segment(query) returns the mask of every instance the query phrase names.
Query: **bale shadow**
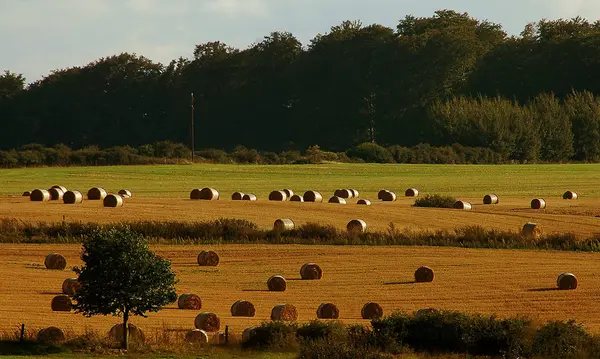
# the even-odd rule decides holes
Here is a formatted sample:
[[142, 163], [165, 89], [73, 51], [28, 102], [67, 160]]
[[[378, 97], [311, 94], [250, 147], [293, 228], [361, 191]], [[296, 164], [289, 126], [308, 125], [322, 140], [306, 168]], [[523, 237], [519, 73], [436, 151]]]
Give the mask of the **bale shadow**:
[[301, 281], [305, 279], [299, 278], [286, 278], [286, 281]]
[[56, 291], [57, 292], [42, 291], [44, 292], [40, 292], [40, 294], [47, 295], [60, 295], [64, 294], [64, 293]]
[[402, 285], [415, 284], [418, 282], [414, 281], [405, 281], [401, 282], [388, 282], [382, 283], [385, 285]]
[[246, 292], [269, 292], [269, 290], [267, 289], [244, 289], [241, 291]]
[[532, 292], [544, 292], [555, 291], [560, 290], [557, 288], [537, 288], [533, 289], [528, 289], [525, 291]]

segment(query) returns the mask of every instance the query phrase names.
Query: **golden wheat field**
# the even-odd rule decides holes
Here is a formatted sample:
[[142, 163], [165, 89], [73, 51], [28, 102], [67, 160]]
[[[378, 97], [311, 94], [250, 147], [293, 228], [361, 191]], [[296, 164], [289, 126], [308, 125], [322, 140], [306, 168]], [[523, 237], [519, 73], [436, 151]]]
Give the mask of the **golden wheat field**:
[[480, 225], [490, 228], [517, 231], [527, 222], [531, 221], [540, 224], [546, 233], [559, 233], [572, 232], [581, 237], [588, 237], [600, 232], [600, 209], [597, 198], [584, 198], [573, 201], [564, 200], [560, 197], [546, 197], [549, 209], [541, 210], [530, 209], [530, 199], [525, 197], [501, 197], [499, 205], [482, 205], [482, 199], [475, 197], [461, 197], [473, 203], [473, 211], [412, 207], [414, 198], [401, 197], [395, 202], [376, 202], [377, 192], [361, 194], [361, 198], [371, 198], [373, 206], [357, 206], [355, 198], [346, 205], [323, 203], [273, 202], [263, 198], [255, 202], [231, 201], [227, 193], [222, 194], [224, 198], [217, 201], [195, 201], [185, 198], [135, 198], [127, 199], [123, 208], [104, 208], [100, 201], [86, 201], [79, 205], [65, 205], [58, 201], [40, 203], [31, 201], [26, 197], [0, 197], [0, 217], [8, 217], [28, 221], [45, 221], [50, 222], [69, 221], [100, 222], [104, 223], [140, 220], [175, 221], [203, 221], [224, 218], [247, 219], [268, 230], [277, 218], [291, 218], [298, 224], [313, 222], [334, 225], [342, 230], [351, 219], [364, 219], [370, 230], [383, 231], [392, 223], [399, 229], [427, 230], [450, 229], [473, 225]]
[[[223, 327], [229, 325], [233, 333], [238, 334], [245, 328], [269, 319], [271, 308], [277, 304], [290, 303], [298, 308], [300, 322], [316, 318], [317, 305], [327, 301], [335, 303], [340, 309], [340, 318], [344, 323], [360, 322], [361, 305], [371, 300], [380, 303], [387, 314], [395, 310], [408, 312], [430, 307], [508, 316], [526, 315], [537, 321], [574, 318], [593, 331], [600, 332], [600, 276], [597, 269], [600, 254], [546, 251], [478, 250], [450, 248], [269, 245], [224, 245], [210, 247], [220, 254], [221, 261], [218, 267], [198, 267], [196, 257], [203, 246], [161, 246], [152, 247], [158, 254], [171, 260], [179, 282], [177, 286], [178, 293], [191, 292], [199, 294], [203, 301], [202, 311], [213, 311], [221, 317]], [[87, 330], [106, 331], [120, 319], [112, 317], [85, 318], [79, 314], [50, 311], [50, 302], [53, 296], [60, 294], [62, 281], [73, 274], [69, 269], [74, 265], [80, 265], [78, 245], [50, 245], [0, 244], [0, 318], [4, 331], [24, 323], [30, 329], [53, 325], [75, 332]], [[157, 313], [151, 313], [148, 319], [135, 318], [133, 322], [150, 332], [164, 327], [174, 329], [191, 329], [198, 311], [178, 310], [174, 304]], [[257, 308], [255, 318], [230, 317], [230, 306], [238, 299], [250, 300]], [[573, 291], [554, 291], [557, 276], [566, 270], [575, 273], [579, 280], [579, 287]], [[324, 274], [320, 281], [300, 281], [299, 269], [305, 262], [316, 262], [322, 267]], [[45, 255], [58, 251], [67, 257], [68, 267], [63, 271], [46, 270], [43, 265]], [[414, 270], [422, 265], [429, 265], [435, 272], [434, 283], [412, 284]], [[288, 278], [288, 289], [284, 292], [266, 292], [266, 279], [275, 273]]]

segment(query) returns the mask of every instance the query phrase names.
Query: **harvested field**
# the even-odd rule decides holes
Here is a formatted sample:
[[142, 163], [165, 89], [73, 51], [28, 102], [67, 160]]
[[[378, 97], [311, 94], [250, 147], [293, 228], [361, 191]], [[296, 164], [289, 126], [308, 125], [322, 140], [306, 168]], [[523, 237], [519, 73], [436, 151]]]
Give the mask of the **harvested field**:
[[[299, 320], [304, 322], [316, 318], [316, 308], [323, 302], [334, 302], [340, 310], [340, 319], [345, 323], [368, 322], [361, 318], [361, 309], [366, 302], [378, 302], [387, 314], [394, 310], [411, 311], [431, 307], [506, 316], [527, 315], [535, 320], [576, 319], [593, 332], [600, 333], [600, 308], [596, 304], [600, 298], [600, 278], [596, 264], [600, 259], [600, 254], [544, 251], [478, 250], [452, 248], [402, 247], [301, 246], [296, 245], [224, 245], [213, 247], [221, 255], [221, 262], [217, 268], [198, 267], [195, 254], [200, 250], [195, 246], [153, 246], [154, 251], [171, 260], [180, 282], [177, 286], [178, 293], [194, 292], [203, 298], [202, 311], [210, 311], [220, 315], [222, 328], [228, 324], [234, 334], [240, 335], [243, 330], [270, 318], [272, 307], [282, 303], [289, 303], [297, 307]], [[44, 270], [43, 261], [47, 253], [59, 252], [65, 255], [70, 265], [79, 265], [80, 245], [13, 245], [1, 244], [0, 250], [0, 316], [5, 330], [24, 323], [31, 329], [59, 325], [63, 330], [81, 332], [86, 328], [107, 332], [120, 318], [98, 316], [88, 319], [79, 314], [51, 311], [49, 304], [53, 297], [61, 293], [62, 282], [73, 275], [69, 267], [63, 271]], [[201, 312], [179, 310], [176, 303], [157, 313], [150, 313], [149, 319], [133, 318], [134, 323], [147, 332], [160, 328], [194, 329], [194, 318]], [[298, 268], [306, 262], [318, 262], [326, 273], [320, 281], [300, 281]], [[230, 304], [242, 298], [252, 302], [256, 308], [256, 317], [231, 317]], [[577, 276], [579, 287], [573, 291], [556, 291], [556, 278], [562, 272], [572, 272]], [[268, 292], [264, 282], [274, 273], [279, 273], [289, 279], [286, 292]], [[414, 284], [413, 271], [421, 265], [431, 266], [436, 272], [435, 282]], [[527, 276], [511, 276], [506, 273], [527, 273]]]

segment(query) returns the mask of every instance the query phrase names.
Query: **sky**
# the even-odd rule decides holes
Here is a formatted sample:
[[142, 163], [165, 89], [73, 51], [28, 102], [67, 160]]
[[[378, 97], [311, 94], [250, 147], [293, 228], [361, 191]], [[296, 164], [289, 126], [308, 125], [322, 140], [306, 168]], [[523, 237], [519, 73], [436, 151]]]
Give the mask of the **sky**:
[[467, 13], [479, 19], [500, 23], [509, 34], [519, 34], [526, 24], [543, 19], [571, 18], [579, 15], [593, 21], [600, 18], [600, 0], [336, 0], [0, 0], [0, 69], [23, 74], [30, 83], [57, 69], [84, 65], [99, 58], [124, 52], [135, 53], [165, 64], [181, 56], [191, 58], [195, 45], [218, 40], [237, 48], [244, 49], [273, 31], [289, 31], [305, 44], [319, 33], [325, 33], [333, 26], [345, 20], [359, 20], [365, 25], [376, 23], [394, 28], [399, 20], [408, 15], [423, 17], [431, 16], [435, 10], [448, 9]]

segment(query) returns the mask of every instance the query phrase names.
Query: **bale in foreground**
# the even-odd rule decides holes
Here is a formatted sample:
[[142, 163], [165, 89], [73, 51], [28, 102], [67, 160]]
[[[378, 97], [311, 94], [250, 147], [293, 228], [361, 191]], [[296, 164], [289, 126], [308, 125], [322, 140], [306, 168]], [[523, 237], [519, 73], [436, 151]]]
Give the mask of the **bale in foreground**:
[[453, 206], [454, 209], [466, 210], [470, 210], [472, 209], [472, 205], [470, 202], [462, 201], [456, 201]]
[[[129, 341], [140, 344], [145, 342], [145, 336], [142, 330], [133, 324], [129, 322], [127, 326], [128, 330], [128, 337]], [[112, 327], [109, 332], [109, 338], [114, 341], [120, 343], [124, 340], [124, 326], [121, 322], [121, 324], [117, 324]]]
[[352, 233], [365, 233], [367, 229], [367, 225], [365, 221], [361, 219], [355, 219], [350, 221], [347, 225], [347, 232]]
[[65, 192], [63, 192], [61, 188], [55, 187], [48, 189], [48, 193], [50, 194], [50, 200], [55, 201], [62, 200]]
[[340, 197], [334, 196], [328, 200], [328, 203], [342, 204], [346, 204], [347, 203], [345, 199]]
[[383, 190], [378, 193], [378, 198], [383, 201], [386, 202], [391, 202], [396, 201], [397, 197], [395, 193], [391, 191], [385, 190]]
[[192, 293], [183, 293], [179, 298], [177, 303], [178, 303], [178, 309], [193, 310], [200, 310], [202, 307], [202, 302], [201, 298], [197, 295]]
[[574, 274], [566, 272], [559, 275], [557, 279], [557, 286], [559, 290], [574, 290], [576, 289], [578, 285], [578, 281]]
[[271, 312], [271, 320], [286, 321], [296, 321], [298, 318], [298, 313], [296, 307], [290, 304], [281, 304], [274, 307]]
[[284, 277], [279, 275], [275, 275], [270, 277], [267, 281], [267, 286], [270, 292], [271, 291], [277, 291], [282, 292], [286, 290], [287, 284], [287, 283]]
[[432, 282], [434, 279], [434, 273], [432, 269], [426, 266], [422, 266], [416, 270], [414, 274], [415, 282], [419, 283]]
[[45, 266], [47, 269], [58, 270], [64, 270], [66, 267], [67, 262], [65, 258], [65, 257], [60, 254], [56, 253], [52, 253], [47, 255], [44, 262]]
[[361, 311], [361, 317], [364, 319], [370, 319], [368, 320], [377, 319], [383, 317], [383, 308], [377, 303], [373, 302], [369, 302], [364, 305]]
[[322, 278], [323, 273], [321, 267], [314, 263], [307, 263], [301, 266], [300, 272], [301, 278], [304, 280], [318, 280]]
[[215, 251], [209, 250], [204, 250], [199, 253], [197, 258], [197, 262], [199, 266], [217, 266], [219, 263], [220, 259], [218, 255]]
[[529, 222], [524, 225], [522, 229], [521, 234], [523, 237], [535, 240], [540, 239], [543, 233], [541, 226], [540, 226], [535, 223]]
[[207, 332], [217, 332], [220, 328], [220, 318], [215, 313], [207, 312], [202, 312], [196, 316], [194, 323], [196, 328], [203, 330]]
[[99, 187], [94, 187], [94, 188], [89, 189], [87, 194], [88, 200], [103, 200], [107, 195], [107, 193], [103, 188]]
[[254, 305], [251, 302], [243, 300], [237, 300], [231, 307], [231, 315], [235, 317], [254, 317], [256, 312]]
[[273, 226], [274, 231], [279, 232], [290, 231], [294, 229], [295, 228], [295, 224], [293, 220], [291, 219], [277, 219], [274, 223], [274, 228]]
[[37, 341], [41, 343], [47, 344], [51, 344], [60, 343], [65, 341], [65, 336], [62, 330], [56, 327], [52, 326], [40, 330], [37, 335]]
[[122, 207], [124, 203], [123, 199], [124, 198], [119, 195], [109, 194], [104, 198], [103, 202], [103, 206], [106, 207], [113, 208]]
[[51, 307], [52, 311], [70, 312], [72, 309], [72, 302], [70, 297], [66, 295], [58, 295], [53, 298], [51, 302]]
[[405, 192], [405, 197], [416, 197], [420, 194], [419, 193], [418, 189], [414, 188], [408, 188]]
[[31, 192], [30, 196], [30, 200], [32, 201], [41, 202], [45, 202], [49, 201], [51, 197], [50, 196], [49, 192], [46, 190], [39, 189], [35, 189]]
[[63, 202], [66, 204], [79, 204], [83, 202], [83, 196], [81, 192], [74, 190], [70, 190], [72, 191], [67, 191], [63, 196]]
[[317, 310], [317, 318], [322, 319], [338, 319], [339, 317], [339, 310], [335, 304], [331, 303], [321, 303]]
[[63, 281], [62, 288], [62, 292], [67, 295], [72, 296], [81, 288], [81, 284], [78, 279], [79, 278], [68, 278]]
[[186, 343], [201, 344], [208, 344], [208, 335], [204, 330], [198, 329], [193, 329], [189, 331], [186, 334], [184, 339]]
[[290, 197], [290, 201], [295, 202], [304, 202], [304, 198], [302, 196], [295, 194]]

